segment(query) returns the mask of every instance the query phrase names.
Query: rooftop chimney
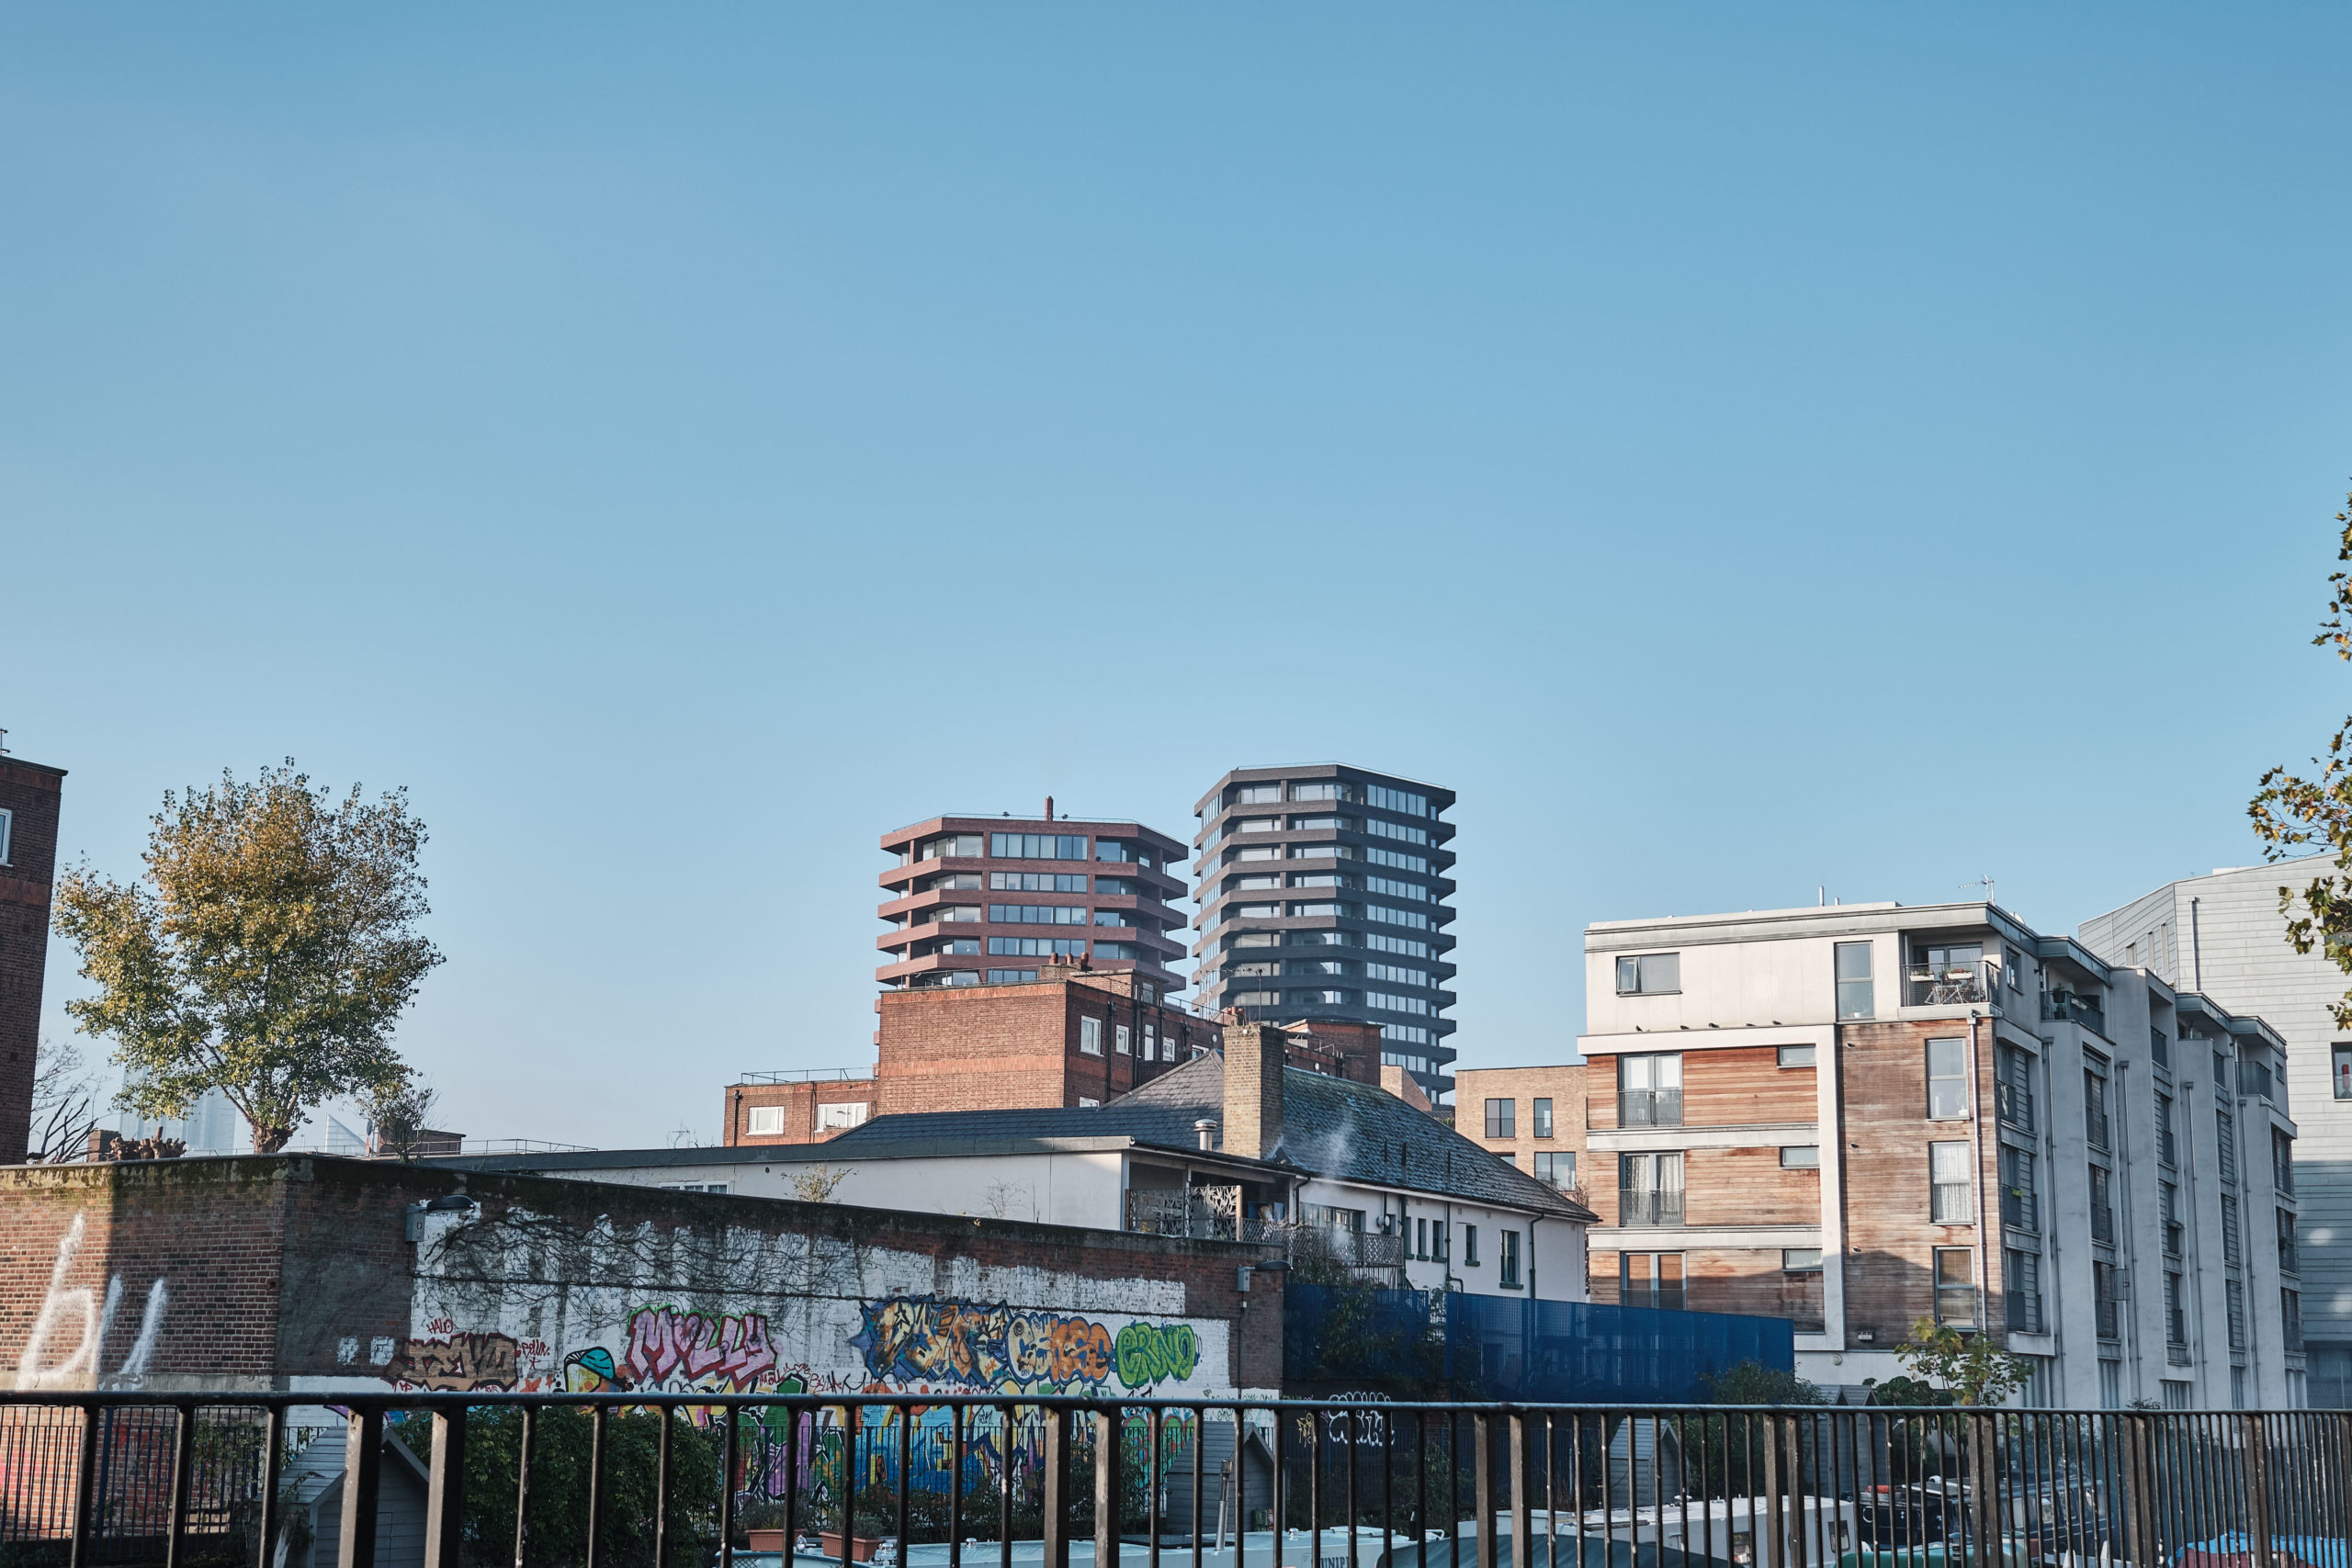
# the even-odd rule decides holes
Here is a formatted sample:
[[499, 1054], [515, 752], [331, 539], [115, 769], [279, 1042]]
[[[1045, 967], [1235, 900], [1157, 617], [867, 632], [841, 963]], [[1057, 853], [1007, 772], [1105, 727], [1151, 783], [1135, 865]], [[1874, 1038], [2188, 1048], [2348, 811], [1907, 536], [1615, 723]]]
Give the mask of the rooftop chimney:
[[1054, 819], [1054, 801], [1052, 796], [1048, 795], [1045, 800], [1044, 818], [1049, 822]]
[[1272, 1158], [1283, 1134], [1285, 1034], [1280, 1028], [1250, 1022], [1224, 1028], [1224, 1121], [1226, 1151], [1252, 1158]]
[[1214, 1150], [1216, 1146], [1216, 1134], [1217, 1123], [1214, 1120], [1203, 1118], [1193, 1123], [1199, 1148], [1204, 1151]]

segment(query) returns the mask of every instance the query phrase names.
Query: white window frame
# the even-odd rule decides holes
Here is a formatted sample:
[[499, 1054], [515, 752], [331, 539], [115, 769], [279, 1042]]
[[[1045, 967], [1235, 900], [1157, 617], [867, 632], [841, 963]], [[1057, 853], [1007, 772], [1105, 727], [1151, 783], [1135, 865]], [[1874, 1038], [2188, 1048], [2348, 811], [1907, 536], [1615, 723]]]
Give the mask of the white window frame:
[[6, 809], [0, 809], [0, 866], [12, 864], [11, 855], [13, 840], [13, 812]]
[[781, 1136], [786, 1134], [786, 1107], [782, 1104], [756, 1105], [747, 1108], [746, 1134], [751, 1136]]
[[840, 1101], [820, 1104], [815, 1109], [815, 1122], [819, 1131], [844, 1130], [864, 1124], [868, 1119], [871, 1109], [869, 1103], [858, 1101]]
[[1102, 1055], [1102, 1020], [1091, 1017], [1081, 1017], [1080, 1021], [1079, 1047], [1081, 1054], [1098, 1056]]

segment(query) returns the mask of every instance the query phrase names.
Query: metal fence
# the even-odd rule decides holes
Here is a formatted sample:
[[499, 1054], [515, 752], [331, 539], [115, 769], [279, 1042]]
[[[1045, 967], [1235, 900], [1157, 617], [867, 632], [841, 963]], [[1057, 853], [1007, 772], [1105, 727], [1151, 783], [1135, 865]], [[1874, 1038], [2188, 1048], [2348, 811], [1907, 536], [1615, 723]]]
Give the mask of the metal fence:
[[[17, 1563], [458, 1568], [500, 1561], [528, 1568], [774, 1568], [793, 1562], [1043, 1568], [2345, 1568], [2352, 1529], [2352, 1413], [2082, 1413], [1970, 1409], [1442, 1404], [1354, 1400], [1221, 1403], [788, 1396], [631, 1392], [573, 1395], [443, 1393], [357, 1398], [335, 1410], [337, 1531], [303, 1541], [286, 1485], [293, 1438], [321, 1395], [16, 1394], [0, 1410], [0, 1560]], [[417, 1529], [402, 1535], [391, 1515], [413, 1505]]]

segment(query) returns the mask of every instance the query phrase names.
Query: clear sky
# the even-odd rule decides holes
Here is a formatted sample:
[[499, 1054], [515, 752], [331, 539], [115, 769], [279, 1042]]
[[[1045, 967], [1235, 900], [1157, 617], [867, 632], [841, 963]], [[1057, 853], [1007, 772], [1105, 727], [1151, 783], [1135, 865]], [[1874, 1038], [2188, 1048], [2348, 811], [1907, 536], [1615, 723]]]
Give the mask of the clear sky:
[[[2173, 876], [2256, 859], [2242, 810], [2264, 765], [2306, 756], [2352, 705], [2352, 673], [2310, 647], [2352, 457], [2352, 18], [2342, 6], [1388, 6], [11, 7], [0, 18], [0, 721], [19, 755], [69, 768], [64, 846], [124, 875], [164, 790], [292, 755], [325, 782], [407, 786], [426, 822], [438, 970], [400, 1037], [464, 1132], [622, 1146], [718, 1126], [720, 1085], [740, 1069], [869, 1064], [879, 833], [946, 808], [1132, 815], [1188, 838], [1191, 803], [1228, 766], [1340, 758], [1458, 789], [1463, 1063], [1558, 1060], [1581, 1023], [1580, 927], [1595, 919], [1851, 899], [1951, 900], [1984, 874], [2025, 919], [2058, 931]], [[53, 950], [49, 1026], [79, 981]]]

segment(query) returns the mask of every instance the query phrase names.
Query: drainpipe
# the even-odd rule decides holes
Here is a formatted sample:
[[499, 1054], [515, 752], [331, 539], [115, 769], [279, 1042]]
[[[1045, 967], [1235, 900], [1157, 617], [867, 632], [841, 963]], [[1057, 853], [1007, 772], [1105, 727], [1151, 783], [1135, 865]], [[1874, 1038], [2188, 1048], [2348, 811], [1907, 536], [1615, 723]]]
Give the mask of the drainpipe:
[[[1990, 1281], [1990, 1253], [1998, 1233], [1996, 1214], [1985, 1210], [1984, 1147], [1982, 1113], [1983, 1084], [1980, 1056], [1981, 1012], [1972, 1008], [1970, 1014], [1970, 1096], [1973, 1156], [1974, 1166], [1973, 1186], [1977, 1200], [1978, 1286], [1983, 1305], [1979, 1325], [1989, 1326], [1993, 1306]], [[2008, 1329], [2004, 1320], [2004, 1339]]]
[[2195, 987], [2201, 995], [2201, 943], [2199, 938], [2199, 897], [2193, 897], [2189, 899], [2191, 919], [2193, 978]]

